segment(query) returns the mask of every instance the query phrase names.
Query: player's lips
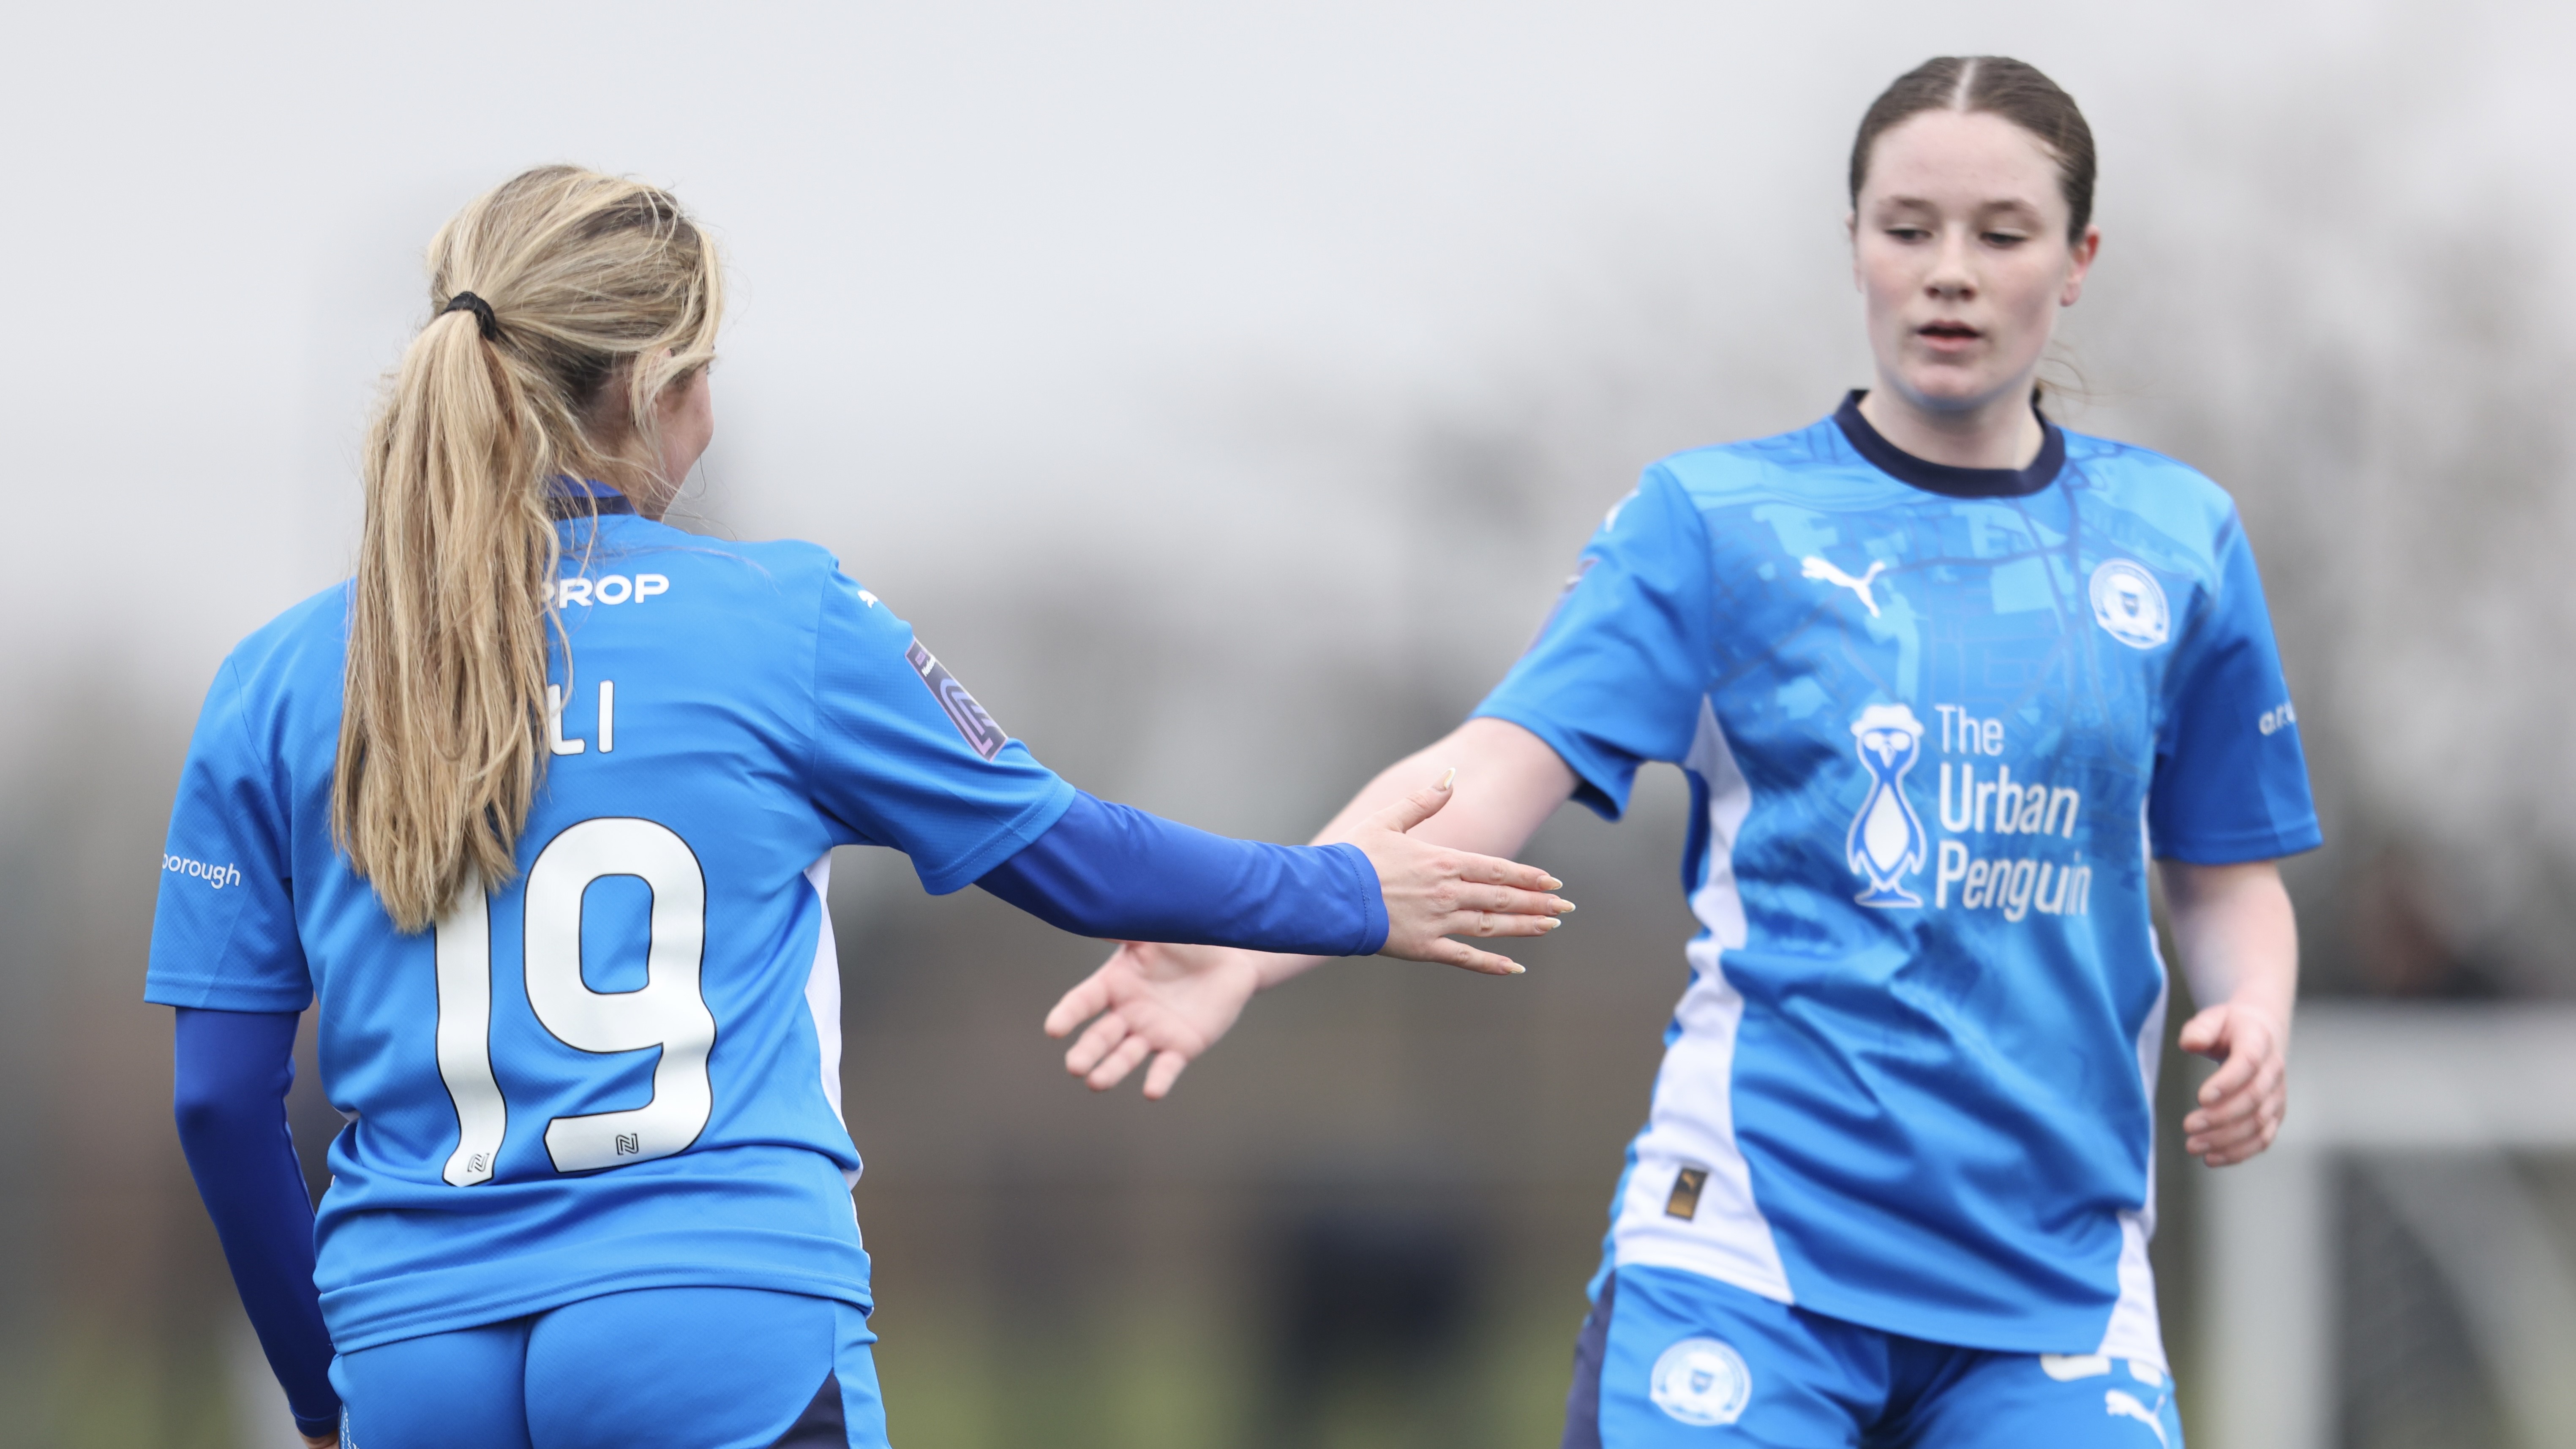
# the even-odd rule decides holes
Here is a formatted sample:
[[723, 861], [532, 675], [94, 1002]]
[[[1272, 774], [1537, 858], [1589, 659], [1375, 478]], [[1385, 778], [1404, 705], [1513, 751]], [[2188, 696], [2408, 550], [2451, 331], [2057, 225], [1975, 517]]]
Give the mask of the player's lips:
[[1960, 322], [1950, 321], [1936, 321], [1915, 328], [1915, 335], [1928, 347], [1936, 353], [1947, 353], [1963, 351], [1981, 341], [1984, 335], [1981, 330]]

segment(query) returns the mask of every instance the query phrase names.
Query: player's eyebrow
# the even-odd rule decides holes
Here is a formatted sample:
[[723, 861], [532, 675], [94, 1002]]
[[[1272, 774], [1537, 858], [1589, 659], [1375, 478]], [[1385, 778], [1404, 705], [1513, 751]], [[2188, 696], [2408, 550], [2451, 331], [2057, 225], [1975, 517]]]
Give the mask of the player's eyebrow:
[[[1984, 215], [2006, 210], [2038, 215], [2042, 209], [2034, 202], [2024, 197], [1995, 197], [1978, 202], [1968, 209], [1974, 214]], [[1941, 210], [1942, 203], [1923, 197], [1895, 195], [1879, 198], [1878, 207], [1889, 209], [1908, 209]]]

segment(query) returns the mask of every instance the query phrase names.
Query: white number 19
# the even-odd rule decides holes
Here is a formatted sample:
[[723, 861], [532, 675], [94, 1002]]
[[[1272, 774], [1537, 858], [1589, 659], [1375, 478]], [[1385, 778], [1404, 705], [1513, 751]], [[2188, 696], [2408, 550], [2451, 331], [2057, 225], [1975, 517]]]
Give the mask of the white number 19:
[[[666, 1157], [686, 1149], [704, 1129], [713, 1108], [707, 1062], [716, 1032], [700, 986], [705, 926], [705, 881], [698, 860], [680, 836], [651, 820], [611, 817], [581, 822], [553, 838], [531, 866], [524, 891], [524, 974], [527, 997], [540, 1024], [569, 1047], [600, 1055], [660, 1048], [650, 1101], [638, 1108], [552, 1119], [543, 1136], [557, 1172], [585, 1171]], [[436, 925], [437, 1062], [458, 1117], [459, 1141], [442, 1174], [450, 1185], [469, 1186], [491, 1179], [506, 1129], [507, 1108], [494, 1077], [490, 1053], [491, 991], [489, 903], [477, 882]], [[603, 993], [588, 987], [581, 970], [582, 905], [589, 884], [609, 876], [638, 876], [652, 892], [646, 982], [640, 990]]]

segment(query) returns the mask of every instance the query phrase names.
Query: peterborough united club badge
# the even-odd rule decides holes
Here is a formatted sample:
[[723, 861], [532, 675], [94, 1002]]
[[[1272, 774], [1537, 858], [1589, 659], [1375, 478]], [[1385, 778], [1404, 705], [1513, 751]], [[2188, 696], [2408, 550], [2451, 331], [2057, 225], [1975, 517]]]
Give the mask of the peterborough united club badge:
[[1752, 1390], [1752, 1376], [1742, 1356], [1723, 1340], [1695, 1336], [1673, 1344], [1658, 1357], [1650, 1373], [1650, 1399], [1672, 1419], [1694, 1426], [1721, 1426], [1735, 1423], [1747, 1408]]
[[2166, 597], [2153, 575], [2140, 565], [2125, 559], [2112, 559], [2098, 566], [2091, 577], [2089, 595], [2099, 625], [2122, 644], [2145, 651], [2162, 644], [2170, 637], [2170, 615]]

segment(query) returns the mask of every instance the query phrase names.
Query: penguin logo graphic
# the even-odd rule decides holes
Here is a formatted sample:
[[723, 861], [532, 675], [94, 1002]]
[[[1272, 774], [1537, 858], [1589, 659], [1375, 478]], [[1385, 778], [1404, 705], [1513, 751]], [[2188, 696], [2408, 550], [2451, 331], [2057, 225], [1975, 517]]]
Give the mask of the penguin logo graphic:
[[1924, 727], [1904, 703], [1866, 706], [1852, 726], [1859, 758], [1873, 778], [1873, 787], [1852, 822], [1845, 841], [1849, 869], [1869, 880], [1869, 889], [1854, 897], [1858, 904], [1878, 908], [1915, 908], [1923, 905], [1919, 897], [1902, 888], [1902, 876], [1920, 870], [1925, 860], [1927, 833], [1902, 790], [1903, 779], [1918, 758]]

